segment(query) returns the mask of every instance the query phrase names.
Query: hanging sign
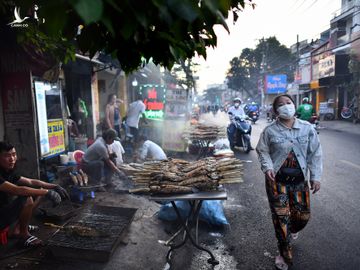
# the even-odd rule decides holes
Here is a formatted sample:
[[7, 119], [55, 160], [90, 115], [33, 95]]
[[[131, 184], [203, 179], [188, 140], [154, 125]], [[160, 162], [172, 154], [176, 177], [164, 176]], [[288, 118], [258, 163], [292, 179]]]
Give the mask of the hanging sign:
[[65, 147], [64, 126], [64, 122], [61, 120], [50, 120], [46, 123], [48, 123], [48, 134], [50, 149], [50, 154], [48, 155], [56, 155], [61, 153], [65, 151]]
[[144, 84], [146, 85], [140, 85], [140, 93], [142, 97], [142, 99], [146, 107], [145, 114], [147, 118], [154, 119], [162, 119], [164, 116], [165, 92], [165, 87], [162, 85]]

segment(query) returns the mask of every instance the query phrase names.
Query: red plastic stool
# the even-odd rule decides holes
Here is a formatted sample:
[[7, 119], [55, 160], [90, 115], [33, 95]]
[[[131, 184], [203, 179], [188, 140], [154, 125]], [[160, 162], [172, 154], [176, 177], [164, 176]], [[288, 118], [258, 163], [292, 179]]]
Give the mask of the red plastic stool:
[[76, 150], [75, 152], [74, 150], [73, 156], [75, 161], [77, 165], [77, 168], [80, 169], [81, 169], [81, 162], [84, 155], [84, 152], [80, 150]]
[[0, 244], [2, 245], [6, 245], [8, 242], [7, 236], [8, 236], [9, 227], [7, 227], [1, 230], [0, 231]]

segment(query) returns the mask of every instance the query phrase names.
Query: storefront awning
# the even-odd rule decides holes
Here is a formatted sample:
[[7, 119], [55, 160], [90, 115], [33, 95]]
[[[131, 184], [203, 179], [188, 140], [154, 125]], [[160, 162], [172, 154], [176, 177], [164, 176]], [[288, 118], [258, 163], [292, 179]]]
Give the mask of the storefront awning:
[[310, 89], [318, 89], [319, 87], [319, 80], [313, 80], [315, 81], [311, 81], [310, 84]]

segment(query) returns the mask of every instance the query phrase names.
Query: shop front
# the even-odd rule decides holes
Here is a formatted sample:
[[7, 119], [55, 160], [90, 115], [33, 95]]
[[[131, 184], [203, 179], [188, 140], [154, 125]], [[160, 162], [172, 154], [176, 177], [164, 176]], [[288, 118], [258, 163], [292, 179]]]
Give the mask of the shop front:
[[65, 120], [63, 116], [64, 114], [63, 97], [60, 85], [59, 83], [50, 83], [35, 77], [34, 84], [37, 118], [38, 130], [38, 135], [40, 150], [40, 157], [44, 160], [57, 156], [65, 152], [66, 148], [65, 135]]
[[327, 90], [323, 93], [324, 97], [324, 102], [333, 103], [335, 118], [336, 119], [340, 118], [340, 113], [342, 107], [347, 105], [348, 90], [345, 85], [347, 85], [351, 80], [351, 75], [348, 68], [349, 59], [349, 55], [343, 54], [345, 55], [331, 55], [326, 57], [320, 61], [319, 70], [319, 87], [325, 88]]
[[163, 128], [164, 120], [164, 113], [166, 98], [166, 90], [164, 85], [158, 84], [140, 84], [138, 90], [144, 104], [146, 105], [145, 116], [148, 124], [140, 126], [141, 131], [140, 132], [145, 135], [151, 140], [161, 145], [162, 141]]
[[184, 130], [188, 127], [189, 123], [190, 101], [189, 95], [189, 91], [185, 89], [173, 87], [169, 87], [166, 92], [165, 117], [163, 129], [163, 138], [162, 145], [165, 150], [175, 152], [185, 152], [187, 147], [187, 142], [183, 139]]

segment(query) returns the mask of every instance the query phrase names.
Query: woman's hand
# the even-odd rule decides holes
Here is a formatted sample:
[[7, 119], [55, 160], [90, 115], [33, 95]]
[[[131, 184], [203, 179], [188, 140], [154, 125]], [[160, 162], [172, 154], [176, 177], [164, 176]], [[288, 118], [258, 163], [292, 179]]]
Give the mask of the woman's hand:
[[310, 179], [310, 184], [311, 188], [310, 189], [314, 191], [312, 193], [314, 194], [320, 190], [320, 187], [321, 185], [319, 181], [311, 180]]
[[265, 175], [266, 179], [271, 181], [275, 181], [275, 174], [273, 170], [267, 170], [265, 173]]

